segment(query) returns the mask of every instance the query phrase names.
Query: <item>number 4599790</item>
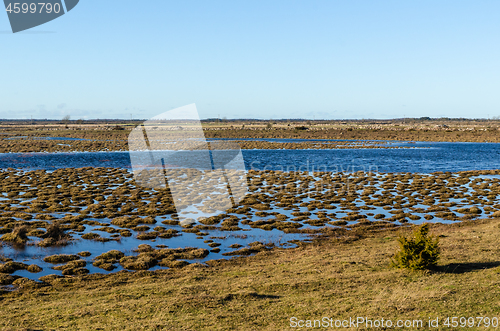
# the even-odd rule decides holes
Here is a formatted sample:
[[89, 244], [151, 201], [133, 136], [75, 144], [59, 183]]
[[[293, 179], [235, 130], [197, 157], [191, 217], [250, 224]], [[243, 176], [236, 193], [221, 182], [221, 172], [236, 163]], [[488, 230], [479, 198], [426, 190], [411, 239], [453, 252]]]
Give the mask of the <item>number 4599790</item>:
[[34, 14], [35, 13], [59, 13], [61, 10], [61, 6], [58, 2], [54, 4], [50, 3], [9, 3], [6, 9], [7, 12], [16, 14], [21, 13], [25, 14], [30, 13]]
[[463, 328], [468, 327], [486, 327], [486, 328], [490, 327], [497, 328], [499, 325], [499, 319], [496, 317], [488, 318], [490, 317], [468, 317], [470, 318], [462, 317], [449, 317], [444, 321], [443, 325], [447, 327], [451, 327], [455, 328], [459, 326]]

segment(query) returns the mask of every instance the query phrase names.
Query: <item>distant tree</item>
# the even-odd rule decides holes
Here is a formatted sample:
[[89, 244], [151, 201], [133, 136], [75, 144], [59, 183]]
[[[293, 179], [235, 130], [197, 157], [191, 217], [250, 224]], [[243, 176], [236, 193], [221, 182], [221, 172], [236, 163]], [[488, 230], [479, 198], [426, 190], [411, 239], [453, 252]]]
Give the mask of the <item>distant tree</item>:
[[62, 122], [66, 124], [70, 121], [70, 115], [66, 115], [62, 118]]

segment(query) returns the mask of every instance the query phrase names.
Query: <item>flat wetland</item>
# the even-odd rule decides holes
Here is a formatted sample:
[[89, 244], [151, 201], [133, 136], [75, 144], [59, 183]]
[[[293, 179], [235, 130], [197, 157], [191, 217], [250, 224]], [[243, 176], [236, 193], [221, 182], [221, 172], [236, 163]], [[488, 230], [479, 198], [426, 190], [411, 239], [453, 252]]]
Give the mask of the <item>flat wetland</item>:
[[[460, 316], [499, 316], [500, 171], [497, 162], [500, 155], [500, 123], [492, 121], [406, 119], [398, 121], [203, 121], [205, 134], [210, 141], [221, 139], [236, 141], [243, 151], [247, 173], [248, 192], [238, 205], [217, 216], [201, 217], [193, 224], [181, 224], [169, 189], [142, 188], [135, 183], [126, 151], [128, 133], [139, 122], [129, 121], [1, 123], [0, 154], [0, 279], [0, 329], [66, 329], [271, 330], [291, 330], [289, 318], [320, 319], [326, 316], [337, 319], [361, 316], [390, 319]], [[431, 232], [440, 238], [443, 253], [438, 267], [431, 271], [409, 272], [389, 266], [397, 247], [397, 236], [424, 222], [432, 223]], [[200, 170], [200, 186], [205, 174]]]
[[[380, 144], [386, 141], [471, 142], [500, 142], [500, 120], [430, 119], [402, 119], [400, 120], [379, 120], [315, 121], [293, 120], [268, 121], [258, 120], [203, 120], [202, 125], [206, 138], [230, 138], [238, 141], [242, 149], [333, 149], [356, 148], [380, 148]], [[49, 121], [45, 120], [27, 121], [0, 121], [3, 139], [0, 139], [0, 153], [91, 151], [128, 151], [127, 138], [131, 130], [143, 122], [138, 120], [122, 121]], [[292, 141], [276, 143], [271, 141], [249, 141], [243, 139], [306, 139], [306, 141]], [[324, 144], [313, 141], [318, 139], [335, 140], [334, 144]], [[178, 130], [188, 129], [182, 127]]]

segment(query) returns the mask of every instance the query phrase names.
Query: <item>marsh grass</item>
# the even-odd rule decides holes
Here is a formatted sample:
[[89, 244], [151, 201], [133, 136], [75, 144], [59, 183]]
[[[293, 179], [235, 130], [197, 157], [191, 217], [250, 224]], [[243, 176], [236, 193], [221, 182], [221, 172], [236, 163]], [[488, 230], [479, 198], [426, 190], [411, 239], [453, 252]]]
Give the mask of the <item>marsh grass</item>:
[[27, 226], [23, 225], [22, 226], [18, 226], [13, 229], [12, 232], [4, 234], [1, 238], [1, 240], [12, 243], [13, 244], [19, 246], [24, 246], [27, 242], [29, 239], [27, 235], [30, 230], [31, 229]]
[[302, 244], [297, 248], [264, 250], [253, 256], [226, 261], [214, 260], [207, 262], [208, 268], [197, 264], [161, 271], [120, 272], [110, 275], [60, 276], [45, 276], [41, 278], [51, 285], [34, 288], [32, 283], [15, 280], [19, 284], [24, 284], [21, 290], [3, 294], [0, 298], [0, 327], [7, 330], [28, 329], [113, 329], [136, 330], [288, 330], [290, 317], [295, 316], [300, 319], [313, 319], [325, 316], [340, 319], [358, 316], [389, 319], [424, 319], [451, 316], [499, 316], [498, 289], [500, 270], [500, 251], [498, 244], [500, 237], [500, 220], [494, 219], [450, 225], [431, 225], [430, 232], [440, 237], [441, 259], [434, 271], [413, 271], [391, 268], [389, 261], [398, 245], [398, 235], [408, 236], [414, 229], [382, 230], [355, 236], [354, 230], [342, 237], [320, 240], [310, 244]]
[[[298, 121], [291, 123], [279, 123], [244, 121], [237, 123], [203, 123], [204, 133], [207, 138], [288, 138], [311, 139], [360, 139], [422, 141], [439, 141], [500, 142], [500, 134], [497, 121], [486, 121], [438, 120], [420, 121], [416, 119], [402, 121], [396, 120], [386, 120], [376, 123], [353, 121], [343, 121], [314, 122]], [[9, 136], [28, 136], [28, 139], [0, 139], [0, 152], [41, 152], [98, 151], [128, 150], [127, 138], [130, 131], [137, 123], [130, 125], [119, 125], [124, 130], [115, 130], [116, 124], [102, 123], [94, 125], [82, 125], [75, 123], [71, 124], [68, 128], [51, 124], [49, 128], [42, 124], [38, 125], [26, 125], [19, 123], [3, 124], [3, 131]], [[260, 141], [240, 141], [241, 147], [250, 149], [257, 148], [279, 149], [284, 148], [333, 148], [323, 144], [313, 143], [276, 143]], [[49, 136], [91, 139], [84, 141], [67, 141], [63, 144], [56, 140], [41, 140], [32, 138]], [[346, 142], [337, 142], [334, 148], [352, 148], [357, 146]], [[364, 148], [380, 148], [379, 144], [371, 145], [365, 144]]]

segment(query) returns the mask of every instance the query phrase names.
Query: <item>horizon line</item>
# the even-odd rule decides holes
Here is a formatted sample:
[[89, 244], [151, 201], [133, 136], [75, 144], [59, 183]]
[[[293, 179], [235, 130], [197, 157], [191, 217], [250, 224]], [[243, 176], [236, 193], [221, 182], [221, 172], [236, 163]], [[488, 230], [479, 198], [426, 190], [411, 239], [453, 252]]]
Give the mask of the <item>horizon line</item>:
[[[218, 122], [250, 121], [273, 122], [307, 121], [312, 122], [327, 122], [350, 121], [358, 121], [362, 122], [371, 121], [429, 121], [438, 120], [461, 121], [496, 121], [500, 120], [500, 116], [496, 117], [488, 118], [450, 117], [414, 117], [392, 118], [380, 119], [382, 118], [354, 118], [332, 119], [320, 119], [298, 118], [265, 119], [257, 118], [204, 118], [199, 120], [203, 122], [209, 122], [213, 121]], [[42, 118], [34, 119], [36, 118], [28, 119], [12, 119], [0, 118], [0, 122], [53, 122], [57, 122], [69, 124], [69, 123], [73, 124], [79, 122], [91, 122], [120, 121], [127, 122], [148, 121], [149, 119], [144, 119], [104, 118], [82, 119], [56, 119]]]

